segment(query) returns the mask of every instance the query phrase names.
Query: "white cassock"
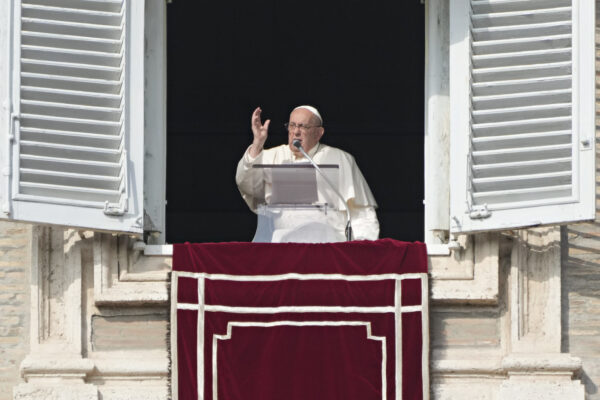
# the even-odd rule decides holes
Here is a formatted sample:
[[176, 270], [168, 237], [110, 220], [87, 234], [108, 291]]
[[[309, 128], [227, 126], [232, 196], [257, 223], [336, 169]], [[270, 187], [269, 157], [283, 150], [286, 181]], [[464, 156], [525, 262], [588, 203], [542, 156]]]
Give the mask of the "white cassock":
[[[357, 166], [353, 156], [339, 149], [319, 143], [307, 152], [317, 164], [332, 164], [339, 165], [339, 190], [345, 200], [345, 204], [338, 204], [338, 211], [333, 212], [333, 218], [329, 218], [328, 223], [337, 233], [337, 240], [327, 240], [330, 241], [343, 241], [345, 236], [346, 206], [350, 211], [354, 240], [376, 240], [379, 235], [379, 224], [375, 210], [377, 204], [365, 179]], [[243, 198], [252, 211], [256, 212], [260, 203], [264, 201], [265, 195], [264, 182], [258, 175], [262, 172], [251, 167], [255, 164], [284, 164], [304, 162], [309, 162], [304, 158], [296, 158], [287, 144], [269, 149], [265, 149], [255, 158], [251, 157], [248, 149], [238, 164], [236, 174], [236, 182]]]

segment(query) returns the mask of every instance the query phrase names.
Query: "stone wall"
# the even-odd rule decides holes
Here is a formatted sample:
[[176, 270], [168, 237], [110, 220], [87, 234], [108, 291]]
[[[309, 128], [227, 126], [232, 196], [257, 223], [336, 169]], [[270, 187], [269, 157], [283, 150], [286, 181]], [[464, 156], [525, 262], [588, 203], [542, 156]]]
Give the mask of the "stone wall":
[[[600, 400], [600, 213], [599, 188], [596, 184], [596, 222], [584, 224], [575, 224], [564, 227], [562, 231], [563, 241], [562, 257], [563, 305], [563, 338], [562, 342], [563, 350], [581, 358], [583, 362], [581, 378], [586, 388], [586, 400]], [[600, 43], [600, 0], [596, 0], [596, 111], [596, 136], [600, 138], [600, 117], [598, 113], [600, 109]], [[600, 168], [600, 145], [597, 138], [596, 151], [596, 169]], [[596, 179], [598, 183], [598, 174]]]
[[20, 377], [19, 365], [29, 351], [29, 321], [30, 299], [29, 283], [31, 226], [24, 224], [0, 222], [0, 400], [7, 400], [12, 399], [13, 387], [23, 381]]

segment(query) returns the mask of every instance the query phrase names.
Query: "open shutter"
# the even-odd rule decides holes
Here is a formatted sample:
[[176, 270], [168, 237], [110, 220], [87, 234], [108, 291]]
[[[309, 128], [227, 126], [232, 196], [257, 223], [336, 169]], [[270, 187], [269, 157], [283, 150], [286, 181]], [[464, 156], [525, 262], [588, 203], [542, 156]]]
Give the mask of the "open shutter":
[[451, 2], [450, 37], [451, 160], [451, 231], [461, 232], [501, 229], [595, 219], [594, 146], [594, 86], [594, 0], [455, 0]]
[[10, 152], [3, 155], [7, 172], [2, 191], [2, 209], [4, 217], [17, 220], [114, 231], [143, 232], [143, 200], [144, 70], [143, 66], [144, 2], [139, 0], [15, 0], [13, 4], [14, 30], [12, 36], [13, 58], [12, 85], [12, 119], [9, 131]]

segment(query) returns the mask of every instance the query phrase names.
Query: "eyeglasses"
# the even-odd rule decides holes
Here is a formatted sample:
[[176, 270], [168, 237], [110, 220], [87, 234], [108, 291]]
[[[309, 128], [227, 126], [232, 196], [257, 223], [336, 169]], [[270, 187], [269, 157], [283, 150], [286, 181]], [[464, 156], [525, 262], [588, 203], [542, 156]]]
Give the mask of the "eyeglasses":
[[293, 123], [285, 123], [284, 126], [287, 129], [285, 130], [291, 131], [297, 128], [301, 130], [302, 131], [306, 131], [312, 128], [317, 127], [321, 127], [316, 125], [314, 126], [310, 126], [301, 124], [297, 124], [292, 122]]

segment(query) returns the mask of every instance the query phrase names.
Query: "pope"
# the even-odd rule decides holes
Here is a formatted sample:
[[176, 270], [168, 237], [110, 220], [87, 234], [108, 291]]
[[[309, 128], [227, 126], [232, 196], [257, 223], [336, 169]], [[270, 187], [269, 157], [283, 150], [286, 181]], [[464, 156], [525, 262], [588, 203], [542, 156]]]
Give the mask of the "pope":
[[[308, 105], [302, 105], [293, 109], [289, 117], [289, 122], [285, 125], [288, 132], [288, 144], [281, 145], [270, 149], [264, 149], [264, 145], [267, 139], [270, 122], [269, 118], [263, 123], [261, 118], [262, 110], [258, 106], [251, 115], [251, 127], [254, 139], [237, 165], [236, 182], [243, 198], [251, 209], [256, 213], [259, 202], [263, 199], [257, 197], [256, 179], [251, 168], [255, 164], [283, 164], [309, 162], [292, 142], [297, 140], [308, 155], [318, 164], [335, 164], [339, 166], [339, 190], [344, 200], [343, 204], [338, 205], [340, 215], [346, 215], [346, 207], [350, 211], [353, 233], [353, 239], [358, 240], [364, 239], [371, 240], [377, 239], [379, 235], [379, 224], [376, 213], [377, 204], [370, 189], [358, 167], [353, 156], [343, 150], [323, 144], [321, 140], [325, 132], [322, 118], [319, 112], [315, 107]], [[340, 217], [333, 227], [343, 237], [345, 226], [344, 217]]]

